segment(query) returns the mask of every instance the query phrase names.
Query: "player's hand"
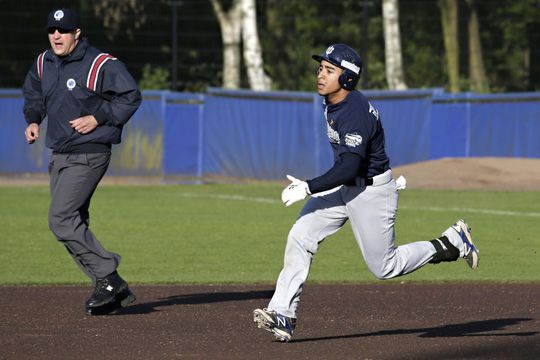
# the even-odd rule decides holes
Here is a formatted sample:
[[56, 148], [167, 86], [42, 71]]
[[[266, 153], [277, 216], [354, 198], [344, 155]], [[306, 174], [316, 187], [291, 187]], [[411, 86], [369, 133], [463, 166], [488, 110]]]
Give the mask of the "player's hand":
[[308, 184], [304, 181], [297, 179], [291, 175], [287, 175], [287, 179], [292, 183], [286, 187], [283, 191], [281, 196], [283, 203], [287, 206], [289, 206], [296, 202], [300, 201], [304, 199], [311, 194]]
[[81, 134], [85, 134], [89, 133], [95, 129], [98, 125], [97, 121], [93, 115], [88, 115], [73, 120], [69, 122], [72, 128], [74, 128], [77, 132]]
[[36, 123], [32, 123], [27, 126], [27, 127], [25, 131], [25, 135], [27, 143], [30, 144], [34, 143], [39, 137], [39, 125]]

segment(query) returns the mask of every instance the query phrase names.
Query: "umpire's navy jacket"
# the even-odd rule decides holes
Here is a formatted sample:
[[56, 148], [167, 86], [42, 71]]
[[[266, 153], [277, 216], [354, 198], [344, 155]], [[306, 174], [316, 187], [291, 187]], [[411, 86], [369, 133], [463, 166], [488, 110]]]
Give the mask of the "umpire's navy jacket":
[[[71, 54], [61, 58], [55, 55], [51, 49], [40, 54], [27, 74], [23, 88], [25, 101], [23, 111], [27, 122], [40, 124], [47, 115], [48, 123], [46, 137], [46, 146], [58, 153], [84, 153], [109, 152], [112, 144], [120, 143], [122, 128], [141, 104], [141, 95], [135, 81], [121, 62], [112, 56], [90, 46], [87, 39], [82, 39]], [[93, 115], [98, 123], [98, 128], [87, 134], [80, 134], [71, 127], [69, 121], [86, 115]]]

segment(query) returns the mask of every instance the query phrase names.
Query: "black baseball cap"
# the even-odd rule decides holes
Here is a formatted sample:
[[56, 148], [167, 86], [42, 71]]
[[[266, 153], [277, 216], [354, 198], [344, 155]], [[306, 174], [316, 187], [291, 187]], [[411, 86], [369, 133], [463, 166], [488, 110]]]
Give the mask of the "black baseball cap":
[[80, 18], [78, 14], [73, 10], [69, 9], [61, 8], [63, 9], [56, 9], [50, 12], [47, 18], [47, 28], [57, 28], [67, 30], [74, 30], [80, 28]]

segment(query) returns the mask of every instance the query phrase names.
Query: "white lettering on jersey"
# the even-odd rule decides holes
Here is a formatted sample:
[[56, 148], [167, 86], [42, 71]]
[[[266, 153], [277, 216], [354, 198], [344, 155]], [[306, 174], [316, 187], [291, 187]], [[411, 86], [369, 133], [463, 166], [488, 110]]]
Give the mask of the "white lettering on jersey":
[[327, 122], [327, 135], [329, 139], [330, 143], [334, 143], [339, 144], [340, 140], [339, 134], [336, 130], [332, 129], [330, 125]]
[[345, 143], [348, 147], [352, 147], [353, 148], [361, 144], [362, 142], [362, 136], [356, 133], [351, 133], [353, 134], [348, 133], [345, 137]]
[[380, 120], [379, 115], [379, 113], [377, 109], [373, 107], [371, 103], [369, 103], [369, 113], [373, 115], [376, 119], [376, 120]]

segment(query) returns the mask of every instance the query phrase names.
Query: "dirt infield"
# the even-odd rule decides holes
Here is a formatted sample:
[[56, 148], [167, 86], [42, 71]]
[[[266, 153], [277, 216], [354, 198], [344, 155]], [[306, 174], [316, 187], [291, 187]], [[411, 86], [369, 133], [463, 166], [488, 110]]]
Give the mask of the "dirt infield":
[[[408, 188], [445, 189], [470, 189], [520, 191], [540, 191], [540, 159], [506, 158], [446, 158], [437, 160], [416, 163], [392, 168], [395, 178], [403, 174], [407, 179]], [[106, 175], [102, 181], [102, 185], [150, 185], [175, 184], [216, 183], [214, 182], [256, 183], [262, 180], [224, 177], [209, 177], [201, 179], [171, 176], [166, 177], [156, 176], [112, 176]], [[0, 174], [0, 186], [25, 186], [48, 185], [48, 174]], [[283, 179], [283, 183], [287, 182]]]
[[525, 158], [447, 158], [417, 163], [393, 168], [394, 177], [404, 174], [411, 188], [448, 189], [459, 189], [517, 191], [540, 191], [540, 159]]
[[91, 289], [77, 286], [0, 287], [0, 359], [172, 359], [176, 358], [213, 359], [531, 359], [540, 357], [540, 284], [436, 284], [324, 285], [308, 284], [305, 289], [297, 330], [292, 342], [286, 344], [275, 342], [271, 334], [256, 327], [252, 321], [252, 309], [266, 305], [272, 293], [272, 286], [133, 286], [138, 299], [133, 305], [114, 315], [90, 317], [84, 315], [83, 304]]

